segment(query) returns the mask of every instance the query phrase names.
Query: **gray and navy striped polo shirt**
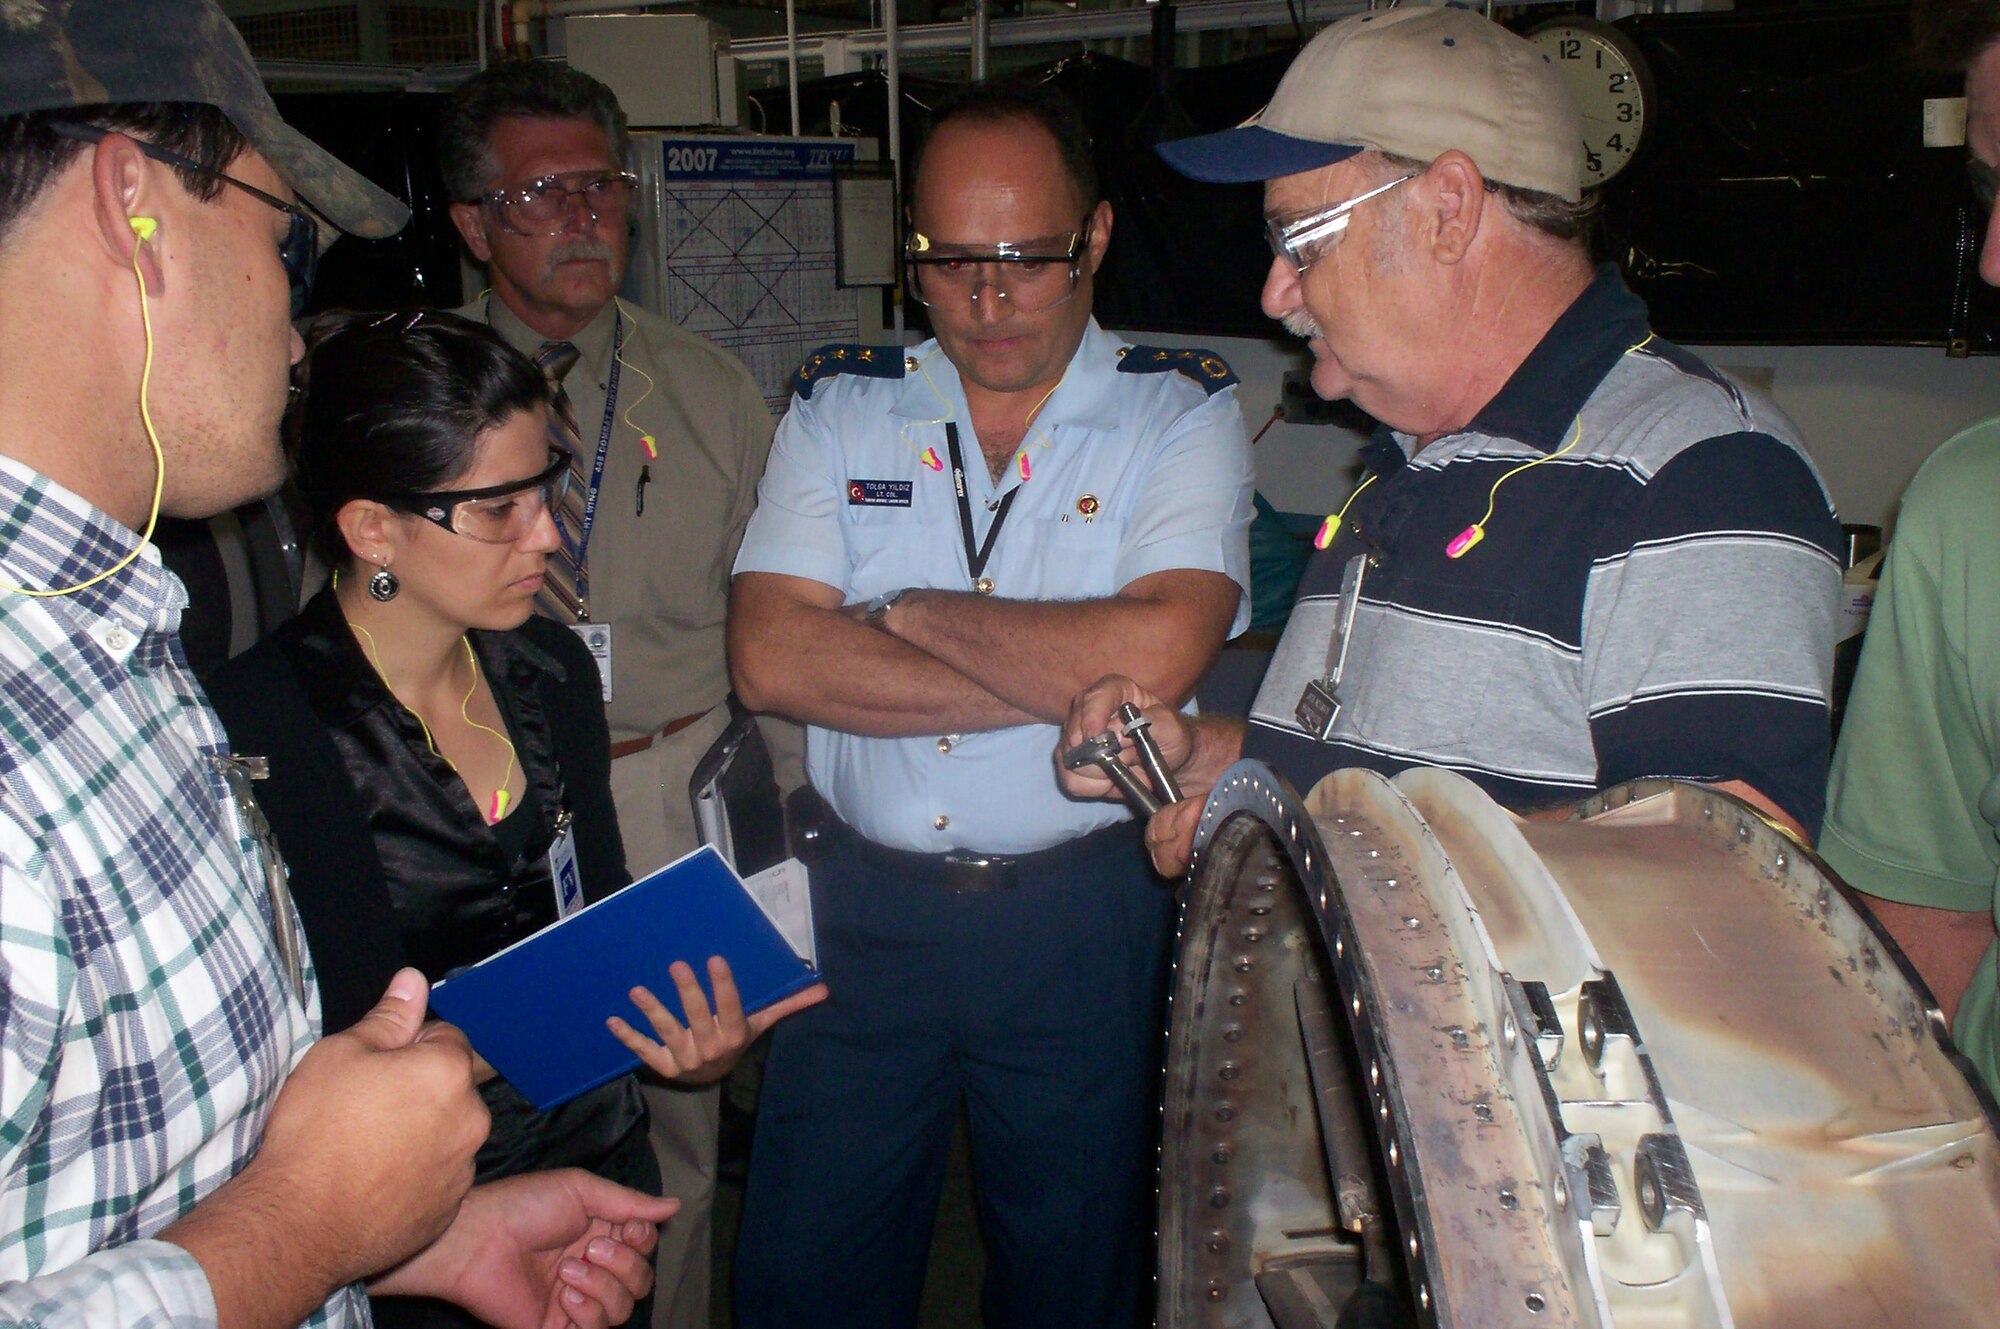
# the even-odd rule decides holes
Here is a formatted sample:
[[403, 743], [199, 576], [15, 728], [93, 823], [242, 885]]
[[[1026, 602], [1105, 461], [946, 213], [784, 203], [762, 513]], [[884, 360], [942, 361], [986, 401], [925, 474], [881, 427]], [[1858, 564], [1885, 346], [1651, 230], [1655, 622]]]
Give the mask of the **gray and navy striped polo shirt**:
[[[1391, 773], [1422, 763], [1461, 771], [1510, 808], [1555, 803], [1642, 776], [1749, 783], [1816, 833], [1822, 813], [1829, 749], [1828, 694], [1840, 578], [1840, 528], [1824, 486], [1784, 415], [1687, 351], [1650, 335], [1643, 305], [1606, 265], [1474, 422], [1410, 455], [1411, 438], [1382, 430], [1362, 455], [1374, 482], [1359, 495], [1337, 540], [1307, 566], [1297, 607], [1253, 708], [1244, 755], [1268, 762], [1303, 792], [1330, 770], [1354, 765]], [[1328, 742], [1309, 737], [1293, 717], [1302, 687], [1322, 673], [1345, 565], [1370, 549], [1379, 557], [1364, 579], [1339, 694], [1342, 705]], [[1454, 560], [1446, 547], [1485, 512], [1496, 480], [1537, 457], [1498, 490], [1483, 540]]]

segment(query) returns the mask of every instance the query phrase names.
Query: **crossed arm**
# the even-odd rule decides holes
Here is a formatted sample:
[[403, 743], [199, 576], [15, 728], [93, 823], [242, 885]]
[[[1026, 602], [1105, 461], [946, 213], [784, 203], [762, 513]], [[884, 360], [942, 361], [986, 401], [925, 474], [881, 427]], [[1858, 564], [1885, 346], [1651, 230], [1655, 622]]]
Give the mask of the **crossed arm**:
[[1062, 724], [1077, 693], [1108, 672], [1127, 672], [1158, 696], [1185, 701], [1225, 636], [1242, 592], [1223, 573], [1178, 569], [1141, 576], [1108, 598], [1058, 602], [1009, 600], [963, 592], [924, 589], [908, 592], [872, 627], [835, 586], [775, 573], [741, 573], [733, 582], [729, 622], [729, 650], [733, 684], [746, 705], [840, 731], [879, 738], [974, 732], [1031, 723]]

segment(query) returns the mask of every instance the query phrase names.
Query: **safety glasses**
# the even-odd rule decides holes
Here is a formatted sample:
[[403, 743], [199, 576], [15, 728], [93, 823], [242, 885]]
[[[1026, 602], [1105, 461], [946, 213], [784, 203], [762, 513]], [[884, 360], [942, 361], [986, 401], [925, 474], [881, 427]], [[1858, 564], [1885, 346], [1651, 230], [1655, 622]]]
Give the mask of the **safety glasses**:
[[546, 236], [560, 234], [569, 227], [576, 203], [580, 199], [593, 222], [604, 216], [624, 219], [638, 182], [636, 175], [621, 171], [584, 170], [552, 174], [535, 179], [520, 187], [490, 191], [476, 201], [489, 208], [504, 230], [523, 236]]
[[1268, 219], [1266, 223], [1268, 241], [1275, 257], [1289, 264], [1301, 274], [1321, 255], [1316, 247], [1325, 246], [1347, 228], [1353, 210], [1359, 205], [1419, 175], [1412, 172], [1326, 209], [1287, 221]]
[[1025, 313], [1060, 305], [1074, 296], [1080, 272], [1081, 255], [1088, 242], [1090, 218], [1086, 215], [1075, 232], [1066, 235], [980, 246], [944, 243], [912, 230], [905, 244], [905, 258], [911, 274], [910, 289], [916, 300], [927, 306], [976, 307], [984, 290], [992, 290], [993, 298]]
[[551, 445], [547, 469], [533, 477], [505, 484], [476, 489], [382, 496], [379, 501], [392, 508], [421, 517], [453, 533], [486, 543], [510, 544], [527, 536], [545, 511], [559, 509], [570, 485], [570, 458], [565, 450]]

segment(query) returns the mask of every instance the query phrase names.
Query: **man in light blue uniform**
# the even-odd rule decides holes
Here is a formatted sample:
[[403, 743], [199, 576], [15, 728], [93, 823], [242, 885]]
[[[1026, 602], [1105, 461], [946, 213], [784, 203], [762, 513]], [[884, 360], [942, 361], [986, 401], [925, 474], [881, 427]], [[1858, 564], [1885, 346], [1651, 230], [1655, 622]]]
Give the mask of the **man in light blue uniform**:
[[736, 567], [729, 631], [732, 678], [746, 703], [809, 722], [808, 773], [834, 814], [813, 867], [814, 909], [830, 1000], [777, 1030], [763, 1092], [737, 1265], [736, 1306], [742, 1326], [913, 1326], [949, 1138], [964, 1094], [990, 1262], [984, 1301], [989, 1326], [1128, 1325], [1144, 1320], [1160, 1029], [1172, 931], [1171, 886], [1150, 874], [1128, 809], [1069, 800], [1057, 789], [1052, 754], [1071, 696], [1107, 672], [1137, 670], [1184, 703], [1226, 635], [1247, 619], [1251, 466], [1230, 372], [1212, 355], [1121, 347], [1090, 319], [1091, 282], [1112, 228], [1074, 111], [1046, 90], [975, 88], [939, 115], [912, 190], [912, 291], [929, 306], [938, 340], [913, 348], [829, 347], [802, 367]]

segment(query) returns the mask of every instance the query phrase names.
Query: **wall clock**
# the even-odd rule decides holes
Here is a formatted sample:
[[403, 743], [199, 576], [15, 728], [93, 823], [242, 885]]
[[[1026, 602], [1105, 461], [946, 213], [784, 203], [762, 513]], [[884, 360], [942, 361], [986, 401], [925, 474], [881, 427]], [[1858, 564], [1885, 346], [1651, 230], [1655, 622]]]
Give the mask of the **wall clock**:
[[1569, 83], [1583, 116], [1586, 159], [1584, 185], [1586, 189], [1602, 185], [1625, 167], [1636, 153], [1656, 108], [1652, 74], [1636, 44], [1617, 27], [1588, 18], [1571, 15], [1536, 26], [1526, 36], [1541, 47]]

